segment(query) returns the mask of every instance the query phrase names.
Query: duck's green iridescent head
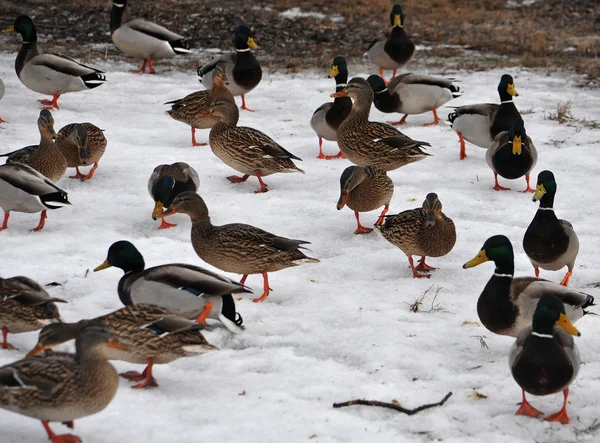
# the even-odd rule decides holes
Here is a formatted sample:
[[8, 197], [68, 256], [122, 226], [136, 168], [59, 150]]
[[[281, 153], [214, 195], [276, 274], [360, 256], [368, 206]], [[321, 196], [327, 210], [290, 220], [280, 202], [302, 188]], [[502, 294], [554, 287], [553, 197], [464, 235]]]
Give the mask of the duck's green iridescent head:
[[491, 237], [486, 241], [477, 255], [472, 259], [464, 264], [463, 267], [465, 269], [477, 266], [490, 260], [495, 262], [504, 261], [513, 261], [514, 257], [512, 245], [509, 239], [503, 235], [497, 235], [492, 237]]
[[132, 271], [143, 270], [145, 266], [144, 260], [141, 254], [133, 244], [128, 241], [119, 241], [112, 244], [108, 250], [107, 259], [100, 265], [94, 269], [94, 273], [113, 266], [121, 269], [126, 272]]
[[550, 294], [545, 294], [540, 299], [537, 305], [536, 310], [533, 316], [532, 327], [533, 331], [542, 334], [552, 334], [553, 327], [555, 324], [564, 330], [569, 334], [575, 336], [580, 336], [580, 333], [571, 322], [566, 314], [563, 302], [557, 296]]
[[30, 17], [26, 15], [22, 15], [17, 18], [13, 26], [3, 31], [7, 33], [14, 32], [20, 33], [23, 39], [23, 43], [29, 43], [37, 40], [35, 25]]
[[234, 39], [234, 45], [237, 50], [245, 50], [249, 48], [254, 49], [258, 49], [258, 45], [254, 42], [254, 35], [252, 31], [246, 26], [241, 25], [237, 28], [235, 32]]
[[387, 89], [387, 87], [384, 80], [378, 75], [370, 75], [367, 79], [367, 81], [371, 87], [374, 93], [378, 93], [382, 92]]
[[552, 196], [556, 193], [557, 187], [556, 181], [554, 176], [552, 172], [548, 170], [544, 170], [538, 174], [537, 185], [536, 190], [533, 197], [533, 202], [538, 201], [542, 199], [547, 194]]
[[394, 27], [402, 27], [404, 22], [405, 16], [400, 5], [399, 4], [395, 4], [390, 14], [390, 22], [393, 28]]

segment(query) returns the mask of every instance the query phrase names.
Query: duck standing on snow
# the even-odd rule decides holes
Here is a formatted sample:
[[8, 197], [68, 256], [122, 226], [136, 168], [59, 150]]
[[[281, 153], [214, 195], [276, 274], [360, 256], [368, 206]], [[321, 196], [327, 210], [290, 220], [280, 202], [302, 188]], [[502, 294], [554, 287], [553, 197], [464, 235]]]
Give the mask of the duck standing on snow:
[[21, 34], [23, 42], [15, 62], [15, 69], [18, 77], [27, 88], [39, 93], [53, 96], [53, 100], [39, 100], [42, 104], [48, 106], [47, 110], [59, 109], [58, 99], [62, 94], [96, 88], [107, 81], [103, 71], [84, 65], [61, 55], [50, 53], [41, 54], [38, 50], [36, 29], [30, 17], [21, 14], [16, 20], [13, 27], [9, 28], [4, 32], [17, 32]]
[[305, 263], [319, 263], [319, 260], [306, 256], [302, 251], [302, 245], [311, 243], [301, 240], [295, 240], [275, 235], [253, 226], [239, 223], [216, 226], [211, 223], [208, 209], [203, 199], [197, 193], [185, 192], [176, 197], [168, 211], [164, 212], [162, 216], [166, 216], [174, 213], [183, 213], [189, 215], [192, 222], [191, 240], [194, 250], [201, 259], [213, 266], [226, 272], [243, 274], [240, 284], [244, 284], [249, 274], [262, 274], [264, 282], [264, 291], [260, 298], [253, 299], [253, 302], [262, 302], [268, 297], [271, 290], [268, 279], [268, 273], [299, 265]]
[[163, 307], [176, 314], [203, 324], [207, 318], [218, 320], [234, 333], [241, 332], [242, 319], [236, 309], [232, 293], [253, 293], [249, 288], [228, 278], [199, 267], [185, 264], [169, 264], [146, 268], [143, 257], [134, 245], [127, 241], [118, 241], [110, 246], [105, 262], [95, 268], [94, 273], [113, 266], [121, 269], [125, 272], [118, 285], [118, 294], [121, 301], [126, 307], [142, 303], [149, 303]]
[[111, 9], [110, 24], [111, 38], [116, 47], [128, 56], [145, 60], [140, 69], [132, 72], [145, 73], [148, 66], [148, 74], [155, 74], [151, 59], [156, 60], [173, 57], [179, 54], [186, 54], [191, 52], [185, 38], [159, 25], [140, 18], [122, 22], [123, 15], [127, 9], [127, 0], [115, 0]]
[[[185, 191], [197, 192], [199, 187], [200, 182], [198, 174], [195, 169], [188, 164], [183, 162], [179, 162], [169, 165], [163, 164], [156, 167], [153, 172], [148, 182], [148, 190], [155, 203], [154, 209], [152, 213], [153, 221], [162, 213], [164, 208], [168, 208], [176, 196]], [[177, 226], [176, 224], [168, 223], [165, 218], [161, 218], [161, 224], [157, 229], [164, 229]]]
[[218, 64], [223, 63], [226, 67], [228, 82], [227, 87], [233, 96], [237, 96], [241, 95], [242, 101], [241, 109], [251, 111], [246, 105], [245, 99], [245, 95], [256, 87], [260, 82], [262, 78], [262, 70], [258, 61], [250, 49], [259, 49], [254, 40], [254, 36], [251, 30], [246, 26], [241, 26], [236, 29], [234, 39], [235, 53], [231, 54], [227, 54], [217, 58], [205, 65], [197, 69], [197, 73], [201, 77], [203, 85], [209, 90], [212, 86], [212, 71]]
[[227, 98], [219, 98], [210, 105], [210, 113], [220, 121], [214, 125], [210, 133], [209, 140], [211, 149], [215, 155], [230, 167], [244, 174], [242, 177], [236, 176], [226, 177], [233, 183], [245, 182], [251, 176], [256, 176], [262, 187], [254, 193], [261, 193], [268, 192], [269, 188], [263, 181], [262, 177], [278, 173], [305, 172], [293, 163], [293, 159], [302, 161], [301, 159], [290, 153], [267, 135], [253, 128], [236, 126], [239, 118], [239, 110], [233, 101]]
[[369, 60], [378, 67], [380, 76], [384, 78], [383, 70], [394, 70], [392, 78], [396, 76], [396, 71], [406, 65], [412, 59], [415, 49], [415, 45], [403, 28], [405, 16], [400, 5], [395, 4], [390, 14], [390, 21], [392, 26], [392, 30], [389, 36], [382, 35], [373, 41], [369, 46], [367, 53]]
[[373, 166], [362, 167], [356, 166], [350, 166], [344, 170], [340, 179], [340, 197], [337, 204], [337, 209], [340, 210], [346, 205], [354, 211], [358, 226], [354, 234], [360, 234], [372, 232], [373, 228], [367, 228], [361, 225], [359, 213], [373, 211], [384, 205], [383, 210], [376, 222], [374, 226], [379, 226], [383, 224], [385, 220], [384, 216], [388, 212], [390, 202], [393, 195], [394, 187], [392, 180], [388, 177], [385, 171]]
[[533, 201], [540, 201], [539, 207], [523, 238], [523, 248], [534, 267], [535, 275], [539, 277], [539, 268], [555, 271], [567, 266], [568, 270], [560, 284], [564, 286], [568, 285], [579, 250], [579, 243], [578, 238], [571, 223], [565, 220], [558, 219], [554, 211], [553, 205], [557, 187], [554, 175], [551, 171], [546, 170], [539, 173], [537, 181], [537, 187], [533, 197]]
[[[76, 168], [76, 175], [68, 177], [84, 181], [88, 180], [92, 178], [100, 160], [104, 153], [107, 145], [107, 141], [101, 129], [90, 123], [74, 123], [64, 126], [58, 133], [56, 139], [56, 145], [67, 161], [67, 167]], [[94, 165], [87, 174], [82, 174], [78, 168], [82, 166], [86, 167], [92, 164]]]
[[477, 302], [477, 310], [480, 321], [487, 329], [496, 334], [517, 337], [521, 331], [531, 325], [532, 318], [538, 302], [541, 297], [548, 294], [558, 297], [562, 302], [569, 319], [574, 322], [587, 313], [586, 308], [594, 304], [594, 297], [585, 293], [542, 279], [531, 277], [514, 277], [514, 257], [512, 245], [509, 239], [501, 234], [488, 238], [479, 252], [475, 257], [463, 265], [464, 269], [470, 268], [491, 260], [495, 262], [495, 271], [483, 290]]
[[536, 165], [538, 156], [537, 151], [531, 139], [526, 133], [523, 120], [520, 118], [515, 119], [511, 127], [508, 131], [503, 131], [497, 134], [486, 152], [486, 161], [488, 165], [494, 173], [495, 181], [494, 190], [510, 190], [510, 188], [500, 186], [498, 182], [498, 175], [508, 179], [516, 179], [525, 176], [527, 187], [521, 192], [535, 192], [530, 186], [530, 172]]
[[151, 304], [138, 304], [133, 306], [129, 306], [91, 320], [84, 320], [74, 323], [57, 323], [46, 326], [40, 331], [37, 344], [27, 355], [31, 357], [75, 338], [79, 332], [91, 322], [101, 323], [107, 328], [112, 338], [116, 339], [126, 350], [113, 351], [107, 355], [108, 359], [124, 361], [136, 364], [147, 364], [142, 374], [135, 371], [129, 371], [118, 375], [134, 382], [142, 382], [131, 387], [137, 389], [159, 386], [152, 374], [153, 364], [167, 364], [180, 358], [193, 356], [219, 349], [209, 343], [200, 331], [206, 326], [173, 314], [167, 309]]
[[191, 125], [192, 137], [192, 146], [204, 146], [208, 143], [199, 143], [196, 141], [195, 134], [196, 129], [210, 129], [219, 120], [209, 114], [209, 107], [212, 102], [218, 98], [222, 97], [226, 97], [234, 101], [233, 96], [227, 88], [227, 76], [224, 65], [218, 64], [212, 72], [213, 80], [211, 89], [194, 92], [181, 99], [176, 100], [165, 103], [172, 105], [171, 110], [164, 112], [175, 120]]
[[533, 316], [532, 325], [527, 328], [520, 333], [510, 352], [509, 364], [513, 378], [522, 389], [522, 404], [515, 414], [536, 417], [544, 414], [527, 403], [525, 392], [535, 395], [548, 395], [563, 391], [564, 399], [563, 405], [560, 411], [545, 418], [546, 421], [557, 421], [563, 424], [568, 424], [570, 420], [566, 409], [569, 392], [569, 385], [576, 379], [580, 366], [580, 356], [572, 336], [577, 336], [581, 335], [571, 322], [565, 312], [564, 305], [560, 299], [555, 296], [547, 294], [540, 298]]
[[29, 166], [18, 163], [0, 165], [0, 206], [4, 212], [4, 219], [0, 231], [7, 229], [10, 211], [32, 213], [41, 212], [39, 225], [31, 231], [38, 231], [44, 228], [47, 210], [58, 209], [64, 206], [71, 205], [67, 198], [67, 193], [58, 187], [50, 180]]
[[9, 333], [23, 333], [38, 330], [51, 323], [61, 321], [59, 311], [56, 302], [66, 303], [66, 301], [58, 298], [53, 298], [35, 281], [27, 277], [19, 276], [10, 278], [0, 278], [0, 327], [3, 337], [1, 348], [11, 350], [18, 349], [8, 343], [7, 339]]
[[[317, 134], [319, 138], [319, 154], [316, 158], [329, 160], [336, 158], [345, 158], [344, 154], [340, 151], [336, 156], [324, 156], [322, 149], [322, 140], [337, 141], [337, 130], [342, 121], [348, 116], [352, 108], [352, 100], [348, 97], [337, 97], [333, 103], [329, 102], [322, 105], [314, 112], [310, 122], [311, 127]], [[331, 69], [329, 74], [329, 78], [334, 78], [336, 82], [336, 92], [340, 92], [346, 85], [348, 78], [348, 72], [345, 58], [341, 56], [334, 57]]]
[[420, 148], [431, 145], [429, 143], [413, 140], [388, 124], [368, 121], [374, 94], [368, 82], [361, 78], [353, 78], [342, 91], [332, 94], [334, 98], [348, 96], [354, 100], [351, 113], [340, 125], [338, 129], [337, 140], [340, 149], [351, 162], [359, 166], [376, 166], [385, 171], [393, 170], [414, 162], [421, 161], [429, 155]]
[[73, 429], [74, 420], [96, 414], [108, 406], [114, 397], [119, 385], [119, 378], [115, 369], [107, 360], [105, 354], [109, 349], [126, 350], [123, 346], [112, 338], [104, 326], [95, 322], [91, 322], [76, 335], [75, 354], [59, 352], [29, 357], [7, 365], [0, 368], [0, 408], [23, 415], [41, 420], [50, 440], [54, 443], [76, 443], [81, 441], [78, 437], [70, 434], [56, 435], [49, 426], [49, 422], [60, 422]]
[[452, 129], [459, 135], [460, 149], [460, 160], [466, 159], [465, 140], [482, 148], [487, 149], [492, 143], [497, 135], [501, 132], [510, 130], [515, 120], [522, 118], [513, 101], [513, 96], [518, 96], [512, 76], [504, 74], [501, 78], [498, 88], [501, 104], [477, 104], [457, 107], [453, 113], [449, 114], [448, 119], [451, 123]]
[[[442, 212], [442, 205], [436, 193], [428, 193], [422, 207], [404, 211], [396, 215], [388, 216], [385, 221], [379, 228], [385, 239], [392, 244], [398, 247], [407, 255], [413, 274], [413, 278], [429, 278], [431, 274], [422, 274], [417, 271], [422, 271], [426, 272], [437, 269], [425, 264], [426, 257], [439, 257], [447, 255], [454, 247], [456, 240], [456, 230], [453, 221]], [[418, 266], [414, 266], [412, 255], [421, 256]]]
[[[5, 93], [5, 86], [1, 78], [0, 79], [0, 99], [1, 101]], [[0, 123], [5, 123], [7, 122], [0, 117]]]
[[431, 111], [434, 117], [434, 121], [423, 126], [437, 125], [440, 120], [435, 110], [449, 101], [462, 95], [459, 87], [453, 84], [451, 80], [434, 76], [412, 74], [408, 73], [397, 76], [386, 85], [382, 77], [375, 75], [369, 76], [367, 80], [374, 92], [374, 105], [380, 111], [386, 113], [396, 112], [406, 114], [397, 122], [389, 122], [393, 125], [400, 125], [405, 123], [408, 115], [419, 114]]

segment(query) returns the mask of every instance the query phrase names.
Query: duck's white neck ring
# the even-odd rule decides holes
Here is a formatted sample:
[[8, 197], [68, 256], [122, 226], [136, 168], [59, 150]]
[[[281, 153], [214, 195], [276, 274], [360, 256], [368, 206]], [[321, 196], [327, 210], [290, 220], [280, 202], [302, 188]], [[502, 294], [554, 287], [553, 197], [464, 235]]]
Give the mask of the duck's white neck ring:
[[250, 48], [247, 48], [243, 49], [236, 49], [237, 52], [246, 52], [250, 51]]
[[554, 211], [554, 208], [552, 207], [539, 207], [538, 210], [547, 211]]
[[31, 42], [27, 41], [24, 41], [21, 43], [25, 44], [29, 44]]
[[538, 333], [534, 331], [532, 331], [531, 334], [532, 335], [542, 338], [548, 338], [552, 339], [554, 338], [553, 335], [548, 334], [544, 334]]
[[344, 88], [348, 85], [345, 83], [338, 83], [340, 84], [336, 84], [336, 88], [342, 87]]
[[505, 274], [495, 273], [492, 275], [496, 277], [507, 278], [511, 278], [514, 276], [511, 274]]
[[387, 87], [382, 90], [375, 93], [377, 94], [380, 94], [388, 91], [388, 88]]
[[514, 101], [511, 99], [509, 100], [507, 100], [501, 101], [501, 105], [502, 104], [512, 103]]

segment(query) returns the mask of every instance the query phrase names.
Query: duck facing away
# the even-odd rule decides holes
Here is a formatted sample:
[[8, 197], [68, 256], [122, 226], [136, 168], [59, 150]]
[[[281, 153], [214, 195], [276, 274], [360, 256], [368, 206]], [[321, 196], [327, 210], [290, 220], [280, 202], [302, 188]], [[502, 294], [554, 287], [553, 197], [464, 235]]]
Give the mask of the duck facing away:
[[420, 149], [431, 144], [425, 142], [413, 140], [402, 133], [392, 126], [382, 123], [369, 121], [369, 114], [373, 99], [373, 92], [368, 82], [361, 78], [353, 78], [342, 91], [332, 94], [331, 97], [349, 96], [354, 100], [352, 110], [349, 115], [340, 125], [338, 129], [337, 140], [340, 149], [351, 162], [359, 166], [376, 166], [386, 171], [390, 171], [421, 160], [430, 155]]
[[106, 261], [94, 269], [94, 273], [113, 266], [123, 270], [124, 274], [118, 285], [118, 294], [121, 301], [126, 307], [143, 303], [149, 303], [163, 307], [176, 314], [189, 319], [194, 319], [199, 323], [205, 322], [207, 318], [218, 320], [235, 334], [241, 332], [242, 319], [237, 311], [231, 293], [252, 293], [251, 289], [228, 278], [199, 267], [185, 264], [168, 264], [145, 268], [144, 258], [134, 245], [127, 241], [117, 241], [109, 247]]
[[211, 89], [194, 92], [181, 99], [176, 100], [165, 103], [172, 105], [171, 110], [164, 112], [174, 119], [190, 125], [192, 133], [192, 146], [203, 146], [208, 143], [199, 143], [196, 141], [195, 134], [196, 129], [210, 129], [218, 120], [209, 113], [209, 107], [212, 102], [218, 98], [222, 97], [226, 97], [234, 101], [233, 96], [227, 88], [227, 74], [223, 64], [218, 64], [212, 72], [213, 80]]
[[4, 279], [0, 277], [0, 327], [3, 337], [1, 348], [11, 350], [18, 349], [7, 342], [8, 333], [20, 333], [38, 330], [50, 323], [60, 321], [60, 314], [56, 302], [66, 303], [66, 300], [50, 297], [42, 287], [32, 279], [22, 276]]
[[21, 15], [16, 20], [13, 27], [9, 28], [4, 32], [17, 32], [21, 34], [23, 42], [15, 62], [15, 69], [18, 77], [26, 87], [38, 93], [53, 96], [53, 100], [40, 100], [41, 103], [51, 109], [59, 109], [58, 99], [62, 94], [96, 88], [107, 81], [103, 71], [84, 65], [64, 56], [51, 53], [40, 54], [37, 45], [37, 35], [35, 25], [29, 16]]
[[574, 322], [587, 313], [586, 308], [594, 304], [594, 297], [585, 293], [542, 279], [531, 277], [514, 277], [514, 258], [512, 245], [509, 239], [501, 234], [488, 238], [476, 257], [462, 265], [465, 269], [473, 267], [490, 260], [495, 262], [495, 271], [483, 290], [477, 302], [477, 311], [481, 322], [487, 329], [496, 334], [517, 337], [521, 331], [531, 325], [532, 318], [538, 302], [543, 295], [549, 294], [558, 297], [562, 302], [568, 317]]
[[77, 437], [69, 434], [57, 435], [50, 429], [49, 422], [61, 422], [72, 428], [74, 420], [95, 414], [103, 410], [113, 399], [119, 384], [118, 373], [105, 357], [106, 348], [124, 350], [119, 343], [112, 339], [104, 326], [95, 322], [91, 322], [76, 335], [76, 354], [58, 352], [39, 356], [28, 357], [0, 368], [0, 408], [33, 418], [41, 420], [50, 440], [54, 443], [73, 443], [82, 441]]
[[38, 127], [40, 134], [40, 141], [39, 145], [28, 146], [6, 154], [0, 155], [0, 157], [8, 157], [6, 164], [17, 163], [28, 165], [49, 179], [54, 182], [59, 180], [65, 174], [67, 167], [67, 161], [53, 140], [56, 136], [53, 115], [47, 110], [41, 110], [38, 120]]
[[239, 118], [239, 111], [234, 102], [227, 98], [219, 98], [210, 105], [210, 113], [219, 120], [212, 128], [209, 137], [210, 147], [214, 154], [227, 165], [245, 175], [241, 176], [231, 176], [227, 177], [230, 182], [235, 183], [245, 182], [251, 176], [256, 176], [262, 187], [254, 193], [261, 193], [268, 192], [269, 188], [261, 178], [277, 173], [305, 172], [294, 164], [292, 160], [301, 160], [281, 146], [267, 135], [253, 128], [236, 126]]
[[[168, 208], [171, 204], [176, 196], [185, 191], [197, 192], [200, 184], [199, 176], [195, 169], [188, 164], [183, 162], [178, 162], [170, 165], [166, 164], [159, 165], [155, 168], [148, 182], [148, 190], [155, 203], [152, 215], [153, 220], [156, 220], [158, 216], [162, 213], [164, 208]], [[158, 229], [165, 229], [177, 226], [176, 224], [168, 223], [165, 218], [161, 218], [161, 223]]]
[[563, 424], [568, 424], [570, 420], [566, 409], [570, 384], [576, 379], [580, 366], [580, 356], [572, 336], [581, 336], [579, 332], [572, 324], [565, 312], [564, 305], [560, 299], [555, 296], [547, 294], [540, 298], [533, 316], [532, 325], [527, 328], [520, 333], [510, 352], [509, 364], [513, 378], [522, 389], [522, 404], [515, 414], [536, 417], [544, 414], [527, 403], [525, 392], [535, 395], [548, 395], [563, 391], [564, 399], [563, 405], [560, 411], [545, 417], [546, 421], [557, 421]]
[[434, 122], [424, 124], [424, 126], [437, 125], [440, 121], [436, 110], [449, 101], [462, 95], [460, 88], [449, 79], [441, 77], [407, 73], [396, 77], [386, 85], [382, 77], [375, 75], [369, 76], [367, 80], [374, 92], [374, 105], [380, 111], [386, 113], [396, 112], [406, 114], [398, 121], [389, 123], [393, 125], [401, 125], [405, 123], [408, 115], [421, 114], [427, 112], [433, 112]]
[[152, 22], [140, 18], [123, 21], [123, 16], [127, 10], [127, 0], [115, 0], [113, 4], [110, 17], [110, 28], [111, 38], [116, 47], [127, 55], [134, 58], [143, 59], [143, 63], [140, 69], [132, 72], [145, 73], [148, 66], [148, 74], [156, 74], [151, 61], [160, 59], [171, 58], [177, 55], [191, 53], [189, 46], [184, 37]]
[[[91, 123], [73, 123], [65, 126], [57, 133], [56, 142], [58, 148], [65, 158], [67, 162], [67, 166], [71, 168], [76, 168], [76, 175], [68, 177], [85, 181], [92, 178], [105, 151], [107, 145], [107, 141], [101, 129]], [[79, 167], [85, 167], [94, 164], [87, 174], [81, 174]]]
[[36, 213], [41, 211], [40, 221], [37, 227], [32, 230], [37, 231], [43, 229], [48, 210], [58, 209], [72, 204], [68, 200], [67, 193], [58, 187], [50, 180], [29, 166], [18, 163], [0, 165], [0, 206], [4, 212], [4, 218], [0, 231], [7, 229], [10, 211], [30, 213]]
[[354, 211], [358, 226], [354, 234], [360, 234], [372, 232], [373, 228], [367, 228], [361, 225], [359, 213], [373, 211], [384, 205], [383, 210], [376, 222], [374, 226], [379, 226], [383, 224], [385, 220], [384, 216], [388, 212], [390, 202], [393, 195], [394, 187], [392, 180], [388, 177], [386, 172], [376, 167], [370, 166], [365, 167], [351, 166], [344, 170], [340, 179], [340, 197], [337, 204], [337, 209], [340, 210], [346, 205]]
[[[431, 274], [421, 273], [417, 271], [426, 272], [437, 269], [425, 264], [426, 257], [439, 257], [447, 255], [454, 247], [456, 240], [456, 229], [453, 221], [442, 212], [442, 205], [436, 193], [428, 193], [422, 207], [408, 210], [392, 216], [387, 216], [385, 223], [378, 227], [386, 240], [399, 248], [407, 255], [413, 274], [413, 278], [429, 278]], [[418, 266], [414, 266], [412, 255], [421, 256]]]
[[458, 134], [460, 146], [460, 160], [466, 159], [465, 140], [479, 147], [486, 149], [491, 145], [497, 135], [501, 132], [510, 130], [514, 120], [522, 118], [513, 101], [513, 96], [518, 96], [512, 76], [504, 74], [501, 78], [498, 88], [501, 104], [489, 104], [491, 103], [460, 106], [448, 116], [452, 129]]
[[258, 61], [250, 49], [259, 49], [254, 40], [254, 33], [246, 26], [241, 26], [236, 29], [234, 37], [235, 53], [230, 54], [226, 54], [216, 58], [207, 64], [197, 69], [197, 73], [201, 78], [203, 85], [208, 89], [212, 89], [212, 70], [221, 63], [225, 65], [227, 73], [228, 83], [227, 87], [233, 96], [241, 96], [242, 100], [242, 104], [241, 109], [254, 112], [246, 106], [245, 96], [259, 84], [262, 78], [262, 70]]
[[139, 304], [133, 306], [129, 306], [91, 320], [84, 320], [74, 323], [54, 323], [43, 328], [40, 332], [37, 344], [28, 356], [35, 355], [71, 340], [92, 321], [100, 323], [106, 327], [112, 338], [119, 342], [126, 350], [112, 351], [106, 355], [108, 359], [148, 365], [142, 374], [134, 371], [118, 374], [131, 381], [142, 382], [131, 387], [135, 389], [159, 386], [152, 374], [153, 364], [167, 364], [180, 358], [194, 356], [218, 349], [208, 343], [200, 330], [205, 326], [173, 314], [168, 310], [152, 304]]
[[[337, 155], [331, 156], [323, 155], [322, 146], [323, 139], [331, 141], [337, 141], [337, 130], [342, 121], [348, 116], [352, 108], [352, 100], [348, 97], [337, 97], [333, 102], [329, 102], [322, 105], [314, 112], [310, 122], [311, 127], [317, 134], [319, 138], [319, 154], [316, 158], [328, 160], [336, 158], [345, 158], [344, 154], [340, 151]], [[336, 82], [336, 92], [340, 92], [346, 86], [348, 78], [348, 72], [345, 58], [341, 56], [336, 56], [333, 61], [331, 69], [329, 74], [329, 78], [334, 78]]]
[[539, 207], [523, 238], [523, 247], [534, 268], [536, 277], [539, 277], [539, 268], [555, 271], [567, 266], [568, 270], [560, 284], [564, 286], [568, 285], [579, 250], [579, 241], [571, 222], [557, 218], [553, 207], [557, 186], [554, 175], [551, 171], [546, 170], [538, 173], [537, 186], [532, 200], [540, 202]]
[[389, 35], [382, 35], [375, 39], [369, 46], [367, 53], [369, 60], [379, 68], [379, 74], [383, 78], [383, 70], [394, 70], [392, 78], [396, 77], [396, 71], [406, 65], [412, 59], [415, 49], [415, 45], [403, 28], [405, 17], [400, 5], [395, 4], [390, 14], [390, 22], [393, 29]]
[[268, 279], [268, 273], [299, 265], [305, 263], [319, 263], [319, 260], [308, 257], [302, 252], [303, 246], [311, 243], [301, 240], [295, 240], [278, 236], [250, 225], [238, 223], [216, 226], [211, 223], [208, 209], [203, 199], [197, 193], [185, 192], [176, 197], [171, 206], [162, 216], [174, 213], [183, 213], [189, 215], [192, 222], [191, 240], [193, 248], [200, 258], [211, 265], [224, 271], [243, 275], [240, 284], [244, 284], [249, 274], [262, 274], [264, 282], [264, 291], [261, 297], [252, 300], [256, 302], [262, 302], [267, 298], [271, 290]]
[[515, 119], [511, 127], [508, 131], [503, 131], [497, 134], [486, 152], [486, 161], [488, 165], [494, 173], [495, 183], [493, 189], [497, 191], [510, 190], [510, 188], [502, 187], [498, 182], [498, 175], [508, 179], [516, 179], [525, 176], [527, 187], [521, 192], [535, 192], [530, 186], [530, 173], [536, 165], [538, 157], [537, 151], [531, 139], [526, 133], [523, 120], [520, 118]]

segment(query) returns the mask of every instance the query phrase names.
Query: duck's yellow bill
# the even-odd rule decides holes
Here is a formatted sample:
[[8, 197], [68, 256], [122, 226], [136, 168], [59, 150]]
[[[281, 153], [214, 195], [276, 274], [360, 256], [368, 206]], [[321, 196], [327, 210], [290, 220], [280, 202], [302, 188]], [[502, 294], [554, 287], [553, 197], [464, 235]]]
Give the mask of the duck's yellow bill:
[[394, 16], [393, 25], [396, 26], [400, 26], [401, 24], [401, 16], [399, 14], [395, 14]]
[[156, 202], [152, 213], [152, 218], [155, 220], [163, 211], [163, 207], [164, 209], [162, 202]]
[[509, 84], [507, 88], [507, 92], [512, 96], [517, 96], [519, 95], [515, 88], [515, 86], [512, 82], [511, 84]]
[[581, 336], [581, 334], [577, 329], [571, 322], [567, 315], [563, 313], [561, 313], [559, 319], [559, 320], [555, 323], [569, 334], [575, 336]]
[[541, 184], [536, 187], [536, 190], [533, 196], [533, 201], [535, 201], [539, 200], [544, 196], [546, 192], [545, 188], [543, 184]]
[[247, 41], [248, 46], [252, 49], [258, 49], [258, 45], [255, 42], [253, 38], [254, 37], [249, 37]]
[[522, 140], [521, 136], [516, 136], [513, 138], [512, 145], [512, 154], [515, 155], [521, 155], [522, 151]]
[[3, 31], [3, 32], [8, 33], [16, 32], [15, 31], [14, 26], [12, 26], [8, 28]]
[[95, 272], [103, 270], [108, 268], [112, 266], [108, 261], [109, 260], [105, 260], [102, 264], [96, 267], [93, 271]]
[[334, 78], [339, 74], [339, 70], [338, 66], [334, 65], [333, 65], [330, 71], [329, 76], [330, 78]]
[[477, 266], [482, 263], [489, 261], [489, 259], [486, 254], [485, 250], [482, 249], [474, 258], [464, 264], [463, 267], [465, 269]]

